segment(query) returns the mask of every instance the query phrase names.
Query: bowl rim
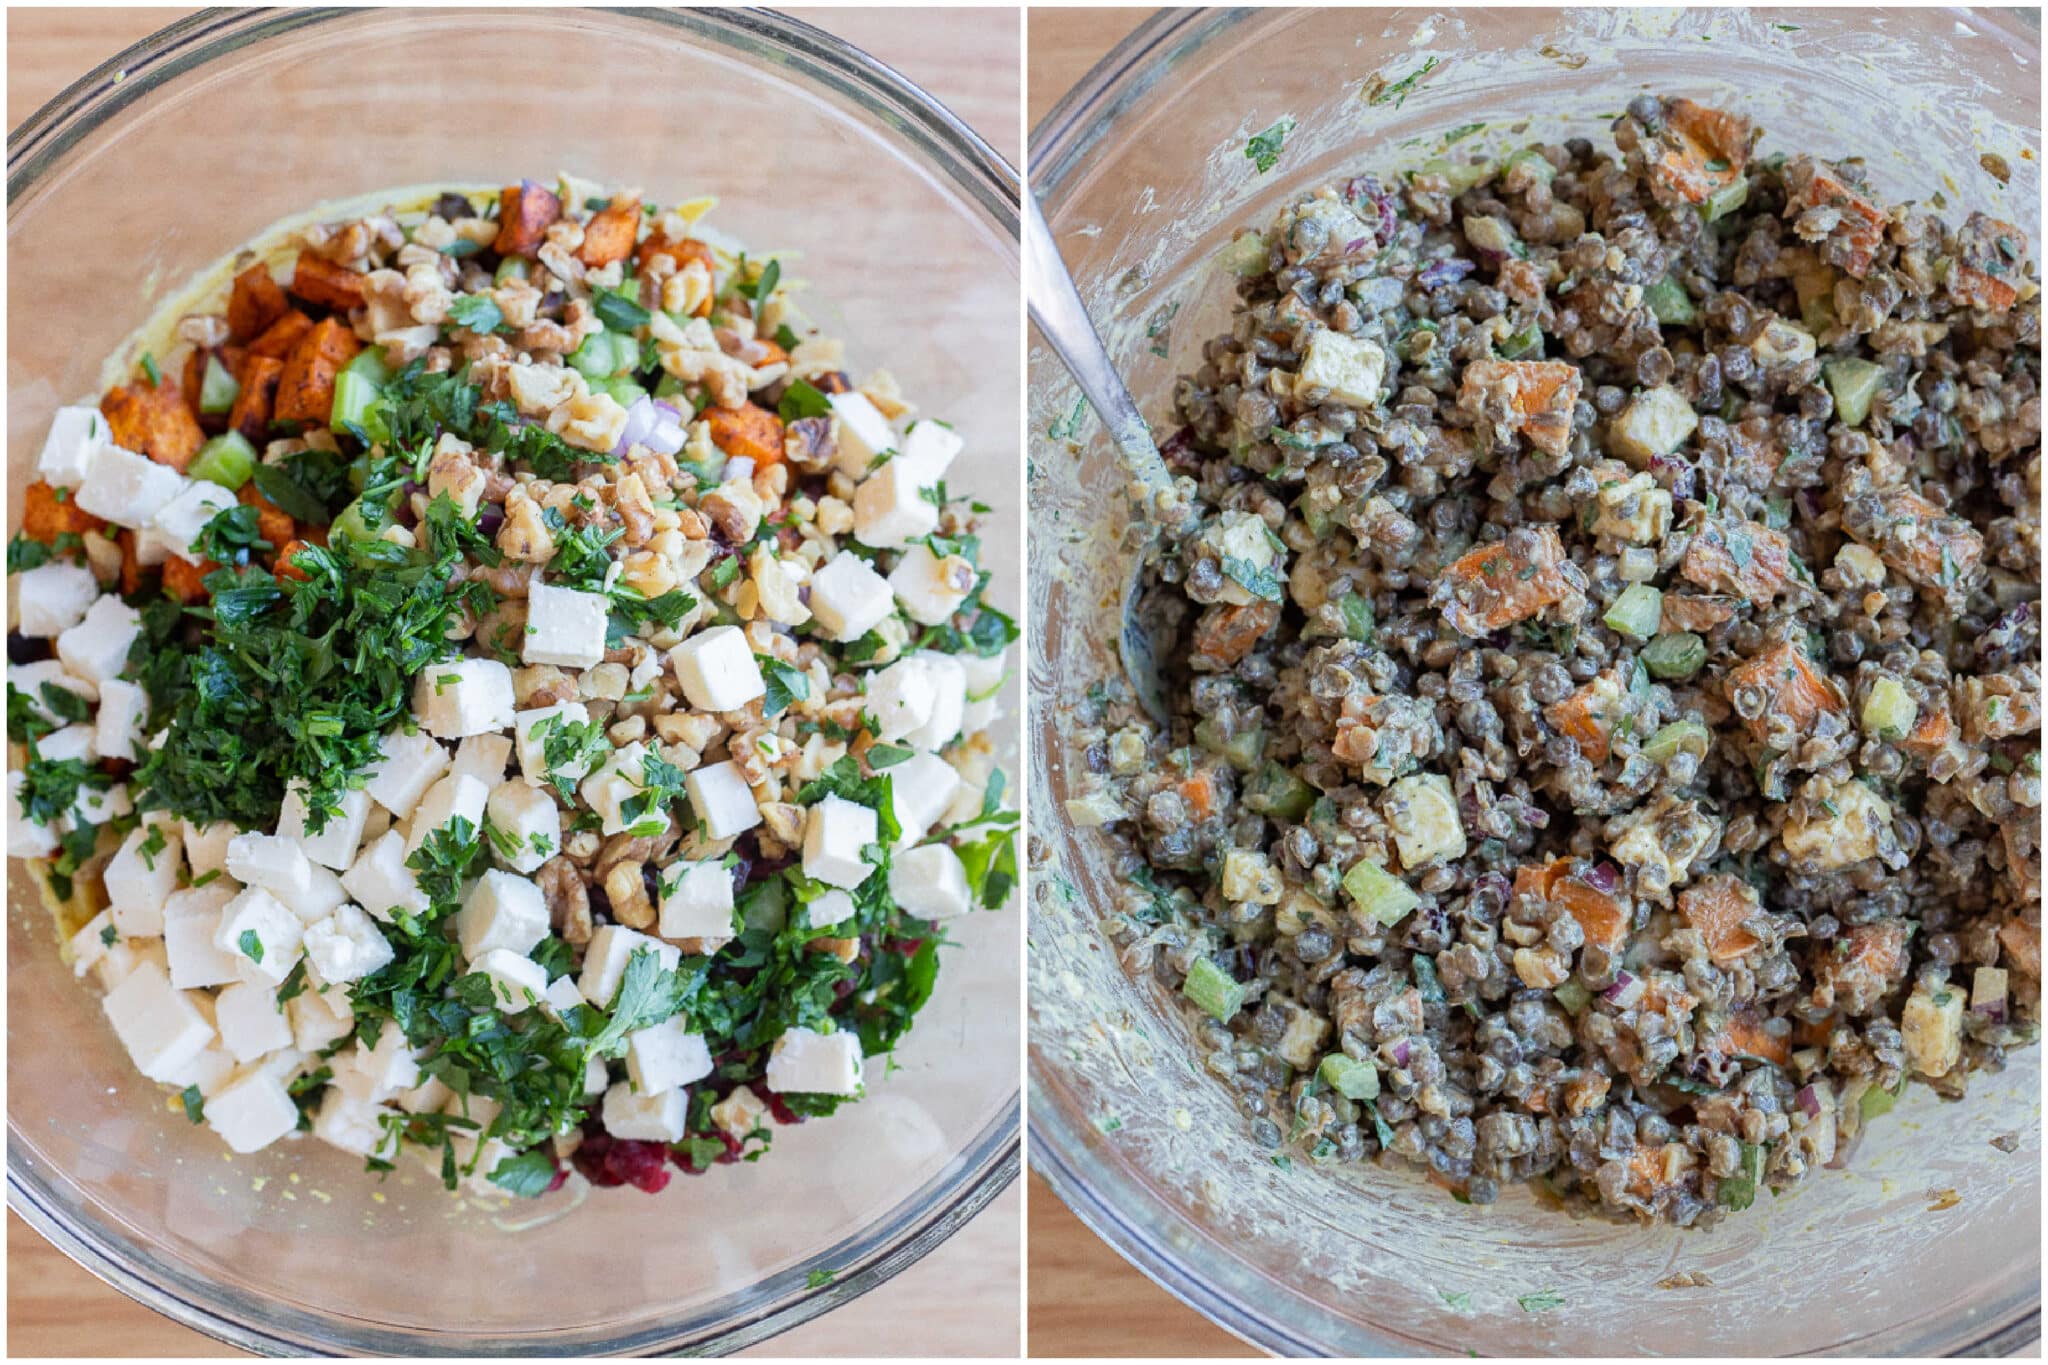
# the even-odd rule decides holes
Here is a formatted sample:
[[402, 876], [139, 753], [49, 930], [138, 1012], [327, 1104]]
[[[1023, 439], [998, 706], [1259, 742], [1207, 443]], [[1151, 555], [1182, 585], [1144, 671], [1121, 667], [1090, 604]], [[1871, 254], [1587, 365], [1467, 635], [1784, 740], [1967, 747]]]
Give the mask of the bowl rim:
[[[1226, 1268], [1244, 1282], [1227, 1287], [1199, 1273], [1174, 1243], [1214, 1244], [1206, 1230], [1188, 1223], [1139, 1180], [1102, 1156], [1094, 1132], [1057, 1099], [1066, 1086], [1056, 1059], [1034, 1041], [1027, 1051], [1028, 1136], [1031, 1168], [1090, 1231], [1153, 1282], [1221, 1329], [1271, 1355], [1293, 1357], [1329, 1356], [1334, 1350], [1317, 1332], [1296, 1330], [1300, 1321], [1343, 1328], [1328, 1312], [1297, 1298], [1291, 1322], [1267, 1311], [1246, 1291], [1259, 1273], [1216, 1244]], [[1177, 61], [1259, 15], [1259, 9], [1192, 7], [1156, 10], [1138, 23], [1059, 98], [1030, 131], [1027, 144], [1032, 188], [1049, 220], [1056, 215], [1068, 179], [1106, 139], [1116, 118], [1169, 76]], [[2042, 1334], [2040, 1299], [2008, 1322], [1991, 1324], [1949, 1347], [1951, 1355], [2006, 1356], [2037, 1350]], [[1950, 6], [1942, 9], [2040, 51], [2039, 11]], [[1419, 1345], [1369, 1329], [1347, 1347], [1392, 1355], [1414, 1354]]]
[[[1016, 1179], [1022, 1161], [1022, 1095], [1020, 1087], [950, 1163], [867, 1228], [815, 1259], [837, 1271], [829, 1283], [811, 1289], [802, 1265], [746, 1289], [759, 1300], [728, 1321], [703, 1314], [618, 1337], [595, 1331], [466, 1341], [459, 1348], [431, 1342], [414, 1329], [356, 1328], [353, 1341], [335, 1338], [327, 1318], [232, 1310], [214, 1287], [195, 1275], [180, 1289], [135, 1267], [51, 1200], [24, 1143], [9, 1140], [6, 1205], [39, 1234], [91, 1274], [132, 1299], [215, 1340], [261, 1356], [366, 1350], [392, 1354], [559, 1355], [567, 1351], [618, 1354], [725, 1353], [756, 1344], [853, 1300], [906, 1269], [954, 1233]], [[1012, 244], [1018, 243], [1022, 182], [1016, 168], [942, 103], [890, 66], [808, 22], [773, 11], [712, 8], [660, 10], [607, 7], [589, 11], [669, 33], [678, 40], [776, 56], [791, 79], [860, 104], [907, 142], [917, 164], [964, 198]], [[376, 23], [409, 10], [307, 9], [205, 9], [171, 23], [91, 69], [9, 131], [6, 143], [8, 212], [80, 143], [106, 122], [174, 79], [256, 44], [332, 21]], [[304, 1340], [286, 1321], [319, 1331], [328, 1341]], [[11, 1139], [19, 1128], [11, 1107], [7, 1122]]]

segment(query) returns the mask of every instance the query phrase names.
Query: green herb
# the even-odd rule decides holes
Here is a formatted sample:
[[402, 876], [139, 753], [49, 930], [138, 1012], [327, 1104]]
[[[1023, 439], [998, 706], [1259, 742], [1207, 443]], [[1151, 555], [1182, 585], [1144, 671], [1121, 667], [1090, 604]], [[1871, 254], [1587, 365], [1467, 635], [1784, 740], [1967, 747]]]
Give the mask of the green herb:
[[634, 299], [618, 291], [600, 289], [593, 293], [593, 310], [608, 329], [617, 332], [631, 333], [650, 322], [653, 314]]
[[781, 272], [779, 261], [771, 258], [761, 272], [752, 289], [748, 294], [757, 312], [767, 304], [779, 284]]
[[103, 946], [111, 947], [118, 943], [120, 938], [118, 930], [110, 923], [101, 930], [99, 938]]
[[254, 929], [242, 931], [237, 940], [241, 953], [255, 963], [261, 964], [264, 957], [264, 949], [261, 939]]
[[1445, 135], [1444, 144], [1447, 147], [1484, 130], [1488, 125], [1483, 122], [1475, 122], [1458, 126]]
[[161, 386], [162, 377], [157, 363], [152, 353], [146, 352], [141, 356], [140, 365], [152, 387]]
[[1767, 1146], [1743, 1142], [1741, 1146], [1741, 1154], [1737, 1172], [1720, 1181], [1717, 1194], [1718, 1202], [1734, 1211], [1746, 1210], [1753, 1205], [1758, 1187], [1763, 1181]]
[[[555, 552], [547, 565], [548, 574], [561, 586], [588, 592], [600, 592], [613, 563], [607, 550], [624, 535], [621, 528], [604, 528], [594, 524], [584, 524], [571, 528], [565, 526], [554, 530]], [[560, 517], [558, 512], [544, 519], [551, 522]]]
[[1553, 1290], [1545, 1290], [1517, 1297], [1517, 1302], [1523, 1311], [1532, 1313], [1546, 1311], [1565, 1306], [1566, 1300], [1563, 1295]]
[[887, 744], [875, 744], [867, 752], [867, 760], [870, 767], [877, 770], [894, 766], [908, 760], [914, 756], [915, 751], [907, 747]]
[[1454, 1311], [1461, 1312], [1468, 1311], [1471, 1306], [1471, 1295], [1469, 1291], [1448, 1292], [1439, 1290], [1439, 1294], [1444, 1303]]
[[1279, 159], [1286, 136], [1297, 127], [1296, 120], [1290, 117], [1283, 117], [1248, 141], [1244, 155], [1254, 162], [1257, 172], [1263, 174], [1271, 170]]
[[498, 304], [488, 294], [476, 293], [458, 296], [448, 309], [448, 317], [454, 323], [480, 335], [494, 333], [504, 324], [504, 316]]
[[785, 422], [831, 415], [832, 408], [827, 395], [802, 379], [791, 380], [777, 405], [778, 415]]
[[180, 1096], [188, 1121], [196, 1125], [204, 1122], [204, 1100], [198, 1084], [193, 1084], [185, 1087]]
[[763, 704], [763, 716], [771, 718], [783, 713], [793, 702], [808, 700], [810, 696], [810, 681], [804, 671], [791, 664], [769, 656], [756, 656], [764, 677], [766, 692]]
[[1072, 406], [1064, 415], [1054, 420], [1048, 428], [1048, 436], [1054, 441], [1071, 440], [1077, 435], [1087, 410], [1087, 402], [1085, 397], [1077, 397]]
[[1368, 105], [1378, 106], [1392, 100], [1397, 108], [1403, 107], [1406, 98], [1429, 73], [1438, 66], [1438, 59], [1429, 56], [1420, 68], [1399, 80], [1378, 89], [1368, 95]]
[[552, 1157], [545, 1148], [537, 1146], [502, 1159], [487, 1175], [488, 1180], [518, 1197], [535, 1198], [545, 1193], [555, 1178], [556, 1170]]
[[240, 566], [248, 564], [252, 554], [279, 548], [262, 538], [259, 531], [259, 509], [252, 505], [238, 503], [215, 514], [191, 544], [194, 552], [218, 564]]
[[828, 1269], [811, 1270], [806, 1276], [806, 1288], [813, 1290], [821, 1288], [833, 1283], [838, 1272]]

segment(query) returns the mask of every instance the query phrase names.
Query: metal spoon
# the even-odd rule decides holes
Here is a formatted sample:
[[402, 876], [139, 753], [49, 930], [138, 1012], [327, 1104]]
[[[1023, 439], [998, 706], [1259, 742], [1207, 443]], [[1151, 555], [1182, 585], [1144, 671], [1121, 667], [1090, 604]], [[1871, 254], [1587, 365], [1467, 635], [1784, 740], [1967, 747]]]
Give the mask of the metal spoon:
[[1084, 307], [1034, 195], [1025, 194], [1025, 234], [1027, 297], [1030, 317], [1069, 370], [1110, 435], [1131, 476], [1141, 488], [1147, 539], [1133, 558], [1123, 594], [1119, 651], [1124, 670], [1142, 707], [1159, 723], [1166, 723], [1167, 711], [1152, 641], [1138, 621], [1137, 604], [1144, 567], [1160, 529], [1152, 510], [1167, 504], [1173, 496], [1173, 483], [1144, 419], [1120, 377]]

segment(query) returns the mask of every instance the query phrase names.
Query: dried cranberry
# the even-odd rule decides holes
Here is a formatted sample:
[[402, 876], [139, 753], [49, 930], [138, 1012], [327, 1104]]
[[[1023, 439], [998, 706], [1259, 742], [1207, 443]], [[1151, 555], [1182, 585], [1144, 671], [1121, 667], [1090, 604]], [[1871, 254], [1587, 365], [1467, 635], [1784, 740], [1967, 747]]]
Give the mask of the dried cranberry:
[[769, 1110], [778, 1123], [789, 1125], [799, 1124], [804, 1121], [804, 1117], [796, 1113], [778, 1093], [767, 1091], [765, 1097]]

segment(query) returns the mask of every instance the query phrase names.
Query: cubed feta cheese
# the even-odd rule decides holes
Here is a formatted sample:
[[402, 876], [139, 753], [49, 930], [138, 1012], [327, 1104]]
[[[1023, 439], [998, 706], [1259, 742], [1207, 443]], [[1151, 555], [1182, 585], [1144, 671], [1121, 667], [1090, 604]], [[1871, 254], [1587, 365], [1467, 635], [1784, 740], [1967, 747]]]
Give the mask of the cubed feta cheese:
[[181, 840], [165, 836], [160, 829], [140, 827], [130, 832], [105, 868], [104, 881], [115, 923], [124, 936], [154, 936], [162, 933], [164, 902], [176, 888], [183, 865]]
[[163, 912], [163, 937], [171, 983], [182, 991], [224, 985], [241, 979], [236, 957], [222, 950], [215, 942], [224, 910], [238, 893], [234, 884], [222, 878], [206, 885], [175, 892], [165, 900]]
[[1653, 459], [1672, 454], [1695, 432], [1699, 424], [1698, 416], [1682, 394], [1675, 388], [1667, 384], [1638, 393], [1610, 426], [1607, 444], [1611, 451], [1639, 467], [1644, 467]]
[[929, 661], [935, 655], [920, 653], [907, 656], [869, 676], [866, 681], [866, 710], [876, 721], [878, 737], [886, 742], [898, 741], [931, 722], [938, 698], [939, 680]]
[[1943, 1077], [1952, 1071], [1961, 1058], [1961, 1028], [1965, 1005], [1965, 993], [1962, 987], [1944, 982], [1934, 986], [1922, 981], [1917, 985], [1904, 1006], [1900, 1026], [1907, 1061], [1914, 1073], [1933, 1078]]
[[491, 829], [491, 855], [499, 864], [521, 874], [532, 874], [562, 849], [561, 810], [547, 792], [516, 778], [500, 782], [492, 791], [485, 810]]
[[932, 534], [938, 527], [939, 506], [925, 494], [936, 485], [937, 475], [925, 479], [915, 464], [899, 455], [873, 472], [856, 489], [853, 502], [855, 539], [861, 544], [880, 549], [901, 549], [912, 540]]
[[1891, 829], [1892, 811], [1889, 804], [1859, 780], [1837, 782], [1815, 777], [1802, 790], [1800, 800], [1792, 804], [1780, 836], [1785, 851], [1800, 870], [1833, 871], [1879, 855]]
[[516, 1014], [537, 1006], [545, 996], [548, 983], [545, 968], [521, 955], [504, 949], [492, 949], [473, 962], [472, 971], [486, 977], [491, 983], [493, 998], [501, 1013]]
[[1000, 714], [1000, 693], [1008, 674], [1005, 655], [1001, 654], [992, 657], [965, 654], [958, 656], [966, 675], [966, 704], [963, 710], [961, 733], [969, 737], [989, 730]]
[[471, 838], [480, 836], [490, 789], [482, 782], [470, 776], [451, 774], [432, 785], [415, 807], [406, 844], [406, 852], [408, 859], [434, 833], [449, 826], [458, 819], [467, 821]]
[[687, 1031], [683, 1017], [675, 1015], [657, 1024], [628, 1033], [627, 1069], [631, 1085], [641, 1095], [652, 1095], [690, 1084], [711, 1074], [715, 1066], [705, 1040], [701, 1035]]
[[238, 1068], [234, 1058], [216, 1042], [204, 1048], [187, 1062], [171, 1070], [163, 1082], [181, 1091], [189, 1087], [196, 1087], [203, 1098], [210, 1098], [234, 1078]]
[[875, 868], [863, 858], [864, 849], [878, 840], [878, 818], [874, 810], [836, 795], [828, 795], [808, 812], [803, 845], [803, 868], [806, 876], [832, 886], [850, 890], [862, 884]]
[[766, 1069], [767, 1086], [778, 1093], [813, 1093], [854, 1095], [862, 1088], [863, 1059], [858, 1036], [848, 1033], [821, 1034], [808, 1028], [789, 1028], [775, 1040]]
[[972, 907], [971, 894], [963, 864], [955, 852], [946, 844], [929, 844], [897, 853], [892, 860], [889, 882], [890, 895], [904, 911], [921, 919], [939, 920], [967, 913]]
[[93, 916], [72, 935], [67, 944], [74, 976], [81, 977], [99, 963], [120, 936], [108, 910], [102, 910]]
[[765, 681], [744, 631], [735, 626], [721, 626], [698, 632], [674, 647], [669, 656], [680, 686], [691, 705], [701, 710], [721, 713], [736, 710], [766, 693]]
[[572, 1010], [587, 1004], [573, 977], [564, 975], [548, 983], [541, 999], [541, 1007], [545, 1013], [559, 1021]]
[[394, 951], [372, 917], [356, 905], [344, 904], [327, 917], [307, 928], [304, 933], [304, 950], [312, 967], [325, 982], [342, 983], [358, 980], [390, 963], [395, 957]]
[[155, 516], [181, 492], [188, 480], [170, 467], [111, 444], [102, 444], [92, 457], [85, 477], [72, 496], [78, 508], [128, 529], [152, 527]]
[[978, 574], [972, 562], [960, 555], [936, 556], [924, 541], [908, 546], [887, 579], [895, 597], [911, 619], [925, 625], [938, 625], [947, 621], [956, 613], [975, 584]]
[[[1674, 506], [1671, 494], [1659, 486], [1651, 475], [1646, 472], [1603, 479], [1596, 495], [1596, 515], [1592, 527], [1595, 535], [1634, 545], [1654, 545], [1660, 543], [1669, 531]], [[1604, 467], [1618, 476], [1628, 474], [1626, 467], [1609, 461]]]
[[395, 729], [382, 737], [380, 743], [381, 757], [366, 770], [364, 790], [395, 817], [402, 820], [411, 814], [426, 790], [448, 770], [451, 761], [447, 749], [424, 731], [409, 733]]
[[408, 1113], [420, 1114], [441, 1112], [455, 1097], [453, 1091], [437, 1077], [427, 1076], [417, 1085], [401, 1091], [394, 1096], [394, 1100], [401, 1109]]
[[600, 1008], [609, 1009], [633, 954], [640, 951], [652, 951], [663, 968], [672, 970], [680, 964], [682, 954], [675, 946], [618, 925], [605, 925], [596, 929], [587, 945], [578, 986], [586, 1000]]
[[1392, 829], [1403, 866], [1413, 869], [1435, 861], [1461, 858], [1468, 849], [1453, 787], [1447, 778], [1439, 774], [1419, 774], [1397, 781], [1389, 789], [1380, 811]]
[[722, 1100], [710, 1107], [710, 1119], [721, 1132], [743, 1142], [761, 1126], [762, 1116], [768, 1112], [767, 1103], [748, 1086], [742, 1084], [737, 1086]]
[[156, 515], [152, 528], [170, 552], [196, 565], [206, 562], [206, 557], [193, 549], [193, 543], [218, 513], [237, 505], [236, 496], [220, 485], [200, 480], [187, 483]]
[[808, 928], [821, 929], [838, 926], [854, 918], [858, 912], [852, 897], [844, 890], [831, 889], [822, 892], [800, 907], [801, 920]]
[[729, 761], [697, 768], [687, 775], [686, 788], [691, 807], [711, 840], [731, 839], [763, 822], [760, 811], [750, 786], [736, 763]]
[[70, 811], [53, 822], [60, 833], [68, 833], [75, 829], [103, 824], [132, 813], [133, 803], [126, 783], [106, 788], [80, 787], [74, 804]]
[[65, 671], [92, 684], [96, 691], [104, 683], [119, 676], [127, 667], [131, 648], [141, 632], [140, 613], [113, 595], [102, 596], [95, 600], [80, 621], [57, 635], [55, 649]]
[[733, 873], [718, 860], [676, 863], [664, 870], [658, 927], [660, 935], [667, 939], [704, 938], [727, 939], [735, 935]]
[[928, 486], [944, 476], [964, 445], [964, 440], [946, 423], [931, 419], [912, 422], [902, 445], [901, 457], [915, 467]]
[[418, 1084], [421, 1076], [417, 1060], [400, 1029], [388, 1023], [380, 1031], [375, 1048], [367, 1048], [360, 1037], [348, 1056], [370, 1099], [383, 1100]]
[[17, 633], [30, 638], [53, 638], [79, 623], [100, 594], [98, 582], [90, 569], [80, 564], [64, 561], [54, 561], [15, 575], [18, 616]]
[[239, 832], [231, 822], [219, 821], [186, 830], [184, 838], [185, 854], [190, 871], [195, 878], [217, 870], [225, 873], [228, 845]]
[[[549, 775], [545, 757], [545, 746], [549, 736], [562, 733], [565, 726], [585, 726], [589, 720], [587, 707], [578, 701], [519, 711], [515, 717], [516, 748], [523, 780], [536, 787], [548, 784]], [[588, 775], [593, 764], [586, 757], [564, 764], [558, 775], [572, 786]]]
[[347, 1037], [354, 1027], [353, 1012], [345, 989], [338, 985], [322, 990], [307, 989], [294, 996], [286, 1005], [286, 1015], [292, 1031], [292, 1046], [310, 1053], [323, 1051]]
[[679, 1141], [684, 1133], [687, 1114], [686, 1091], [674, 1089], [651, 1095], [636, 1094], [627, 1082], [610, 1086], [604, 1093], [602, 1116], [606, 1131], [615, 1138], [670, 1143]]
[[532, 880], [497, 869], [487, 870], [469, 892], [455, 918], [457, 937], [465, 958], [473, 963], [490, 951], [503, 949], [524, 957], [550, 933], [550, 914], [542, 892]]
[[138, 685], [116, 679], [103, 683], [100, 688], [100, 704], [96, 715], [95, 742], [99, 756], [134, 762], [142, 757], [140, 748], [146, 728], [148, 705], [147, 693]]
[[416, 678], [412, 709], [422, 728], [435, 737], [446, 740], [509, 729], [513, 724], [516, 707], [510, 669], [495, 659], [466, 657], [428, 666]]
[[266, 1071], [256, 1070], [239, 1077], [205, 1102], [204, 1119], [233, 1151], [244, 1154], [263, 1149], [296, 1129], [300, 1113], [287, 1091], [285, 1081]]
[[54, 415], [37, 464], [37, 476], [57, 488], [75, 488], [82, 484], [100, 447], [110, 438], [110, 428], [97, 407], [79, 405], [60, 408]]
[[65, 726], [34, 741], [35, 756], [43, 761], [53, 763], [77, 761], [92, 765], [98, 757], [96, 727], [82, 722]]
[[67, 673], [63, 664], [53, 658], [11, 668], [7, 672], [7, 684], [26, 698], [34, 712], [45, 722], [54, 725], [62, 724], [64, 719], [51, 708], [44, 693], [46, 686], [63, 689], [88, 702], [97, 701], [98, 689], [95, 684]]
[[[139, 939], [135, 940], [119, 940], [108, 948], [93, 970], [103, 990], [110, 991], [146, 963], [152, 963], [168, 974], [168, 956], [161, 940]], [[203, 995], [195, 993], [193, 999], [202, 999]]]
[[609, 602], [605, 594], [558, 587], [534, 581], [529, 588], [527, 621], [522, 648], [522, 659], [527, 665], [548, 664], [577, 669], [590, 668], [603, 661], [609, 614]]
[[23, 812], [21, 800], [27, 774], [20, 768], [7, 771], [5, 780], [6, 830], [6, 848], [9, 856], [17, 858], [47, 858], [57, 851], [59, 839], [58, 832], [42, 822], [32, 820]]
[[490, 787], [495, 787], [504, 780], [513, 747], [512, 737], [493, 733], [466, 737], [457, 746], [451, 771], [475, 777]]
[[930, 716], [920, 725], [902, 737], [913, 746], [936, 752], [952, 742], [960, 733], [965, 710], [966, 676], [964, 667], [954, 656], [932, 652], [923, 652], [913, 657], [924, 661], [931, 686], [932, 707]]
[[365, 1102], [336, 1086], [330, 1086], [324, 1094], [313, 1122], [312, 1132], [315, 1137], [341, 1150], [360, 1156], [388, 1160], [397, 1153], [398, 1139], [395, 1129], [385, 1127], [380, 1117], [386, 1112], [382, 1105]]
[[236, 895], [222, 911], [213, 946], [236, 961], [238, 973], [247, 980], [280, 984], [302, 957], [304, 927], [297, 915], [267, 890], [251, 885]]
[[268, 985], [243, 981], [224, 987], [215, 998], [216, 1026], [223, 1046], [239, 1062], [246, 1064], [294, 1043], [291, 1028], [273, 988]]
[[1297, 376], [1296, 391], [1317, 387], [1329, 390], [1328, 401], [1356, 408], [1372, 408], [1378, 404], [1384, 383], [1387, 358], [1376, 343], [1326, 329], [1318, 329], [1310, 338], [1307, 353]]
[[193, 1059], [215, 1037], [215, 1032], [189, 996], [173, 987], [165, 970], [154, 961], [143, 960], [108, 992], [102, 1003], [106, 1015], [138, 1070], [152, 1080], [164, 1081], [172, 1071]]
[[228, 843], [226, 864], [229, 875], [248, 886], [264, 888], [281, 901], [292, 904], [306, 900], [313, 891], [313, 866], [296, 841], [273, 835], [249, 833], [235, 835]]
[[942, 758], [924, 751], [916, 751], [908, 758], [881, 771], [890, 779], [893, 812], [902, 831], [898, 847], [918, 843], [948, 809], [961, 785], [959, 773]]
[[600, 832], [608, 837], [630, 831], [641, 834], [658, 834], [666, 825], [666, 813], [643, 802], [636, 802], [630, 817], [626, 806], [644, 791], [645, 761], [649, 751], [644, 743], [635, 741], [616, 750], [584, 779], [578, 789], [583, 800], [601, 819]]
[[889, 580], [880, 575], [864, 558], [843, 549], [811, 575], [809, 605], [821, 636], [835, 643], [849, 643], [860, 639], [894, 612], [894, 599]]
[[355, 859], [367, 818], [371, 799], [365, 790], [349, 790], [343, 793], [337, 810], [329, 813], [318, 833], [309, 833], [309, 813], [304, 797], [305, 783], [295, 781], [288, 788], [281, 805], [276, 833], [279, 838], [294, 841], [312, 863], [338, 871], [348, 869]]
[[827, 396], [835, 418], [834, 466], [850, 478], [857, 480], [866, 476], [875, 459], [884, 452], [897, 450], [898, 435], [887, 419], [866, 396], [858, 392], [850, 391]]
[[414, 873], [406, 864], [407, 854], [404, 837], [396, 830], [389, 830], [365, 847], [341, 879], [344, 890], [374, 918], [389, 922], [395, 910], [416, 915], [428, 910], [430, 903], [425, 893], [420, 890]]

